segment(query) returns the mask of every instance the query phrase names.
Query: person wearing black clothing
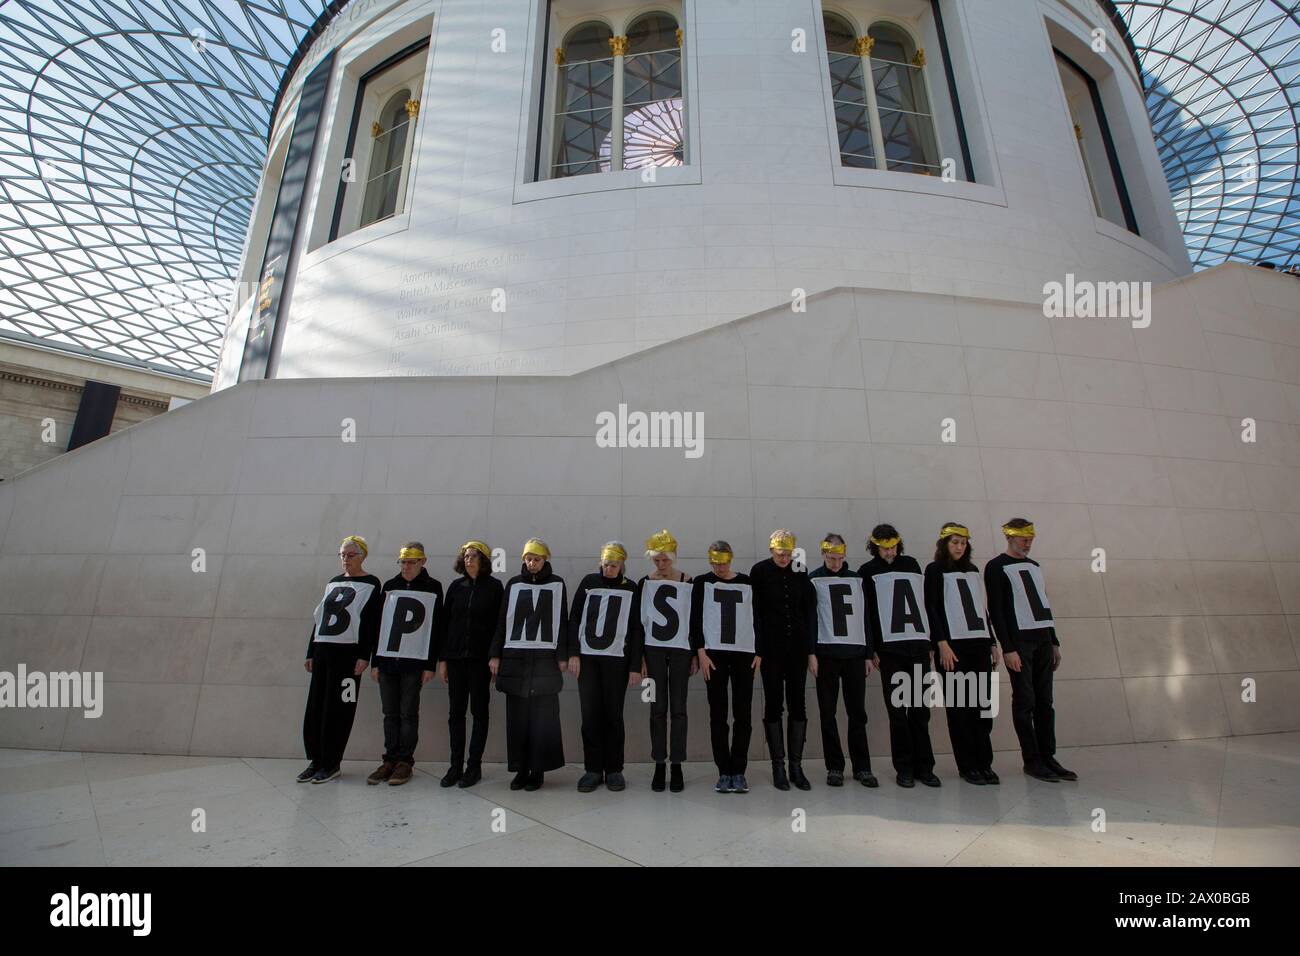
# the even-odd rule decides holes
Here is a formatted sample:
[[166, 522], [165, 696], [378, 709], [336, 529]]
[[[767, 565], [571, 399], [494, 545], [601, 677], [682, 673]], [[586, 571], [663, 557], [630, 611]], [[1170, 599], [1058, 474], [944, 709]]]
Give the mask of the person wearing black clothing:
[[[801, 790], [811, 790], [811, 784], [802, 769], [802, 757], [807, 728], [805, 693], [806, 675], [813, 663], [813, 635], [808, 631], [806, 615], [811, 596], [806, 573], [795, 571], [791, 565], [796, 538], [789, 530], [779, 529], [770, 535], [769, 548], [771, 557], [755, 564], [750, 572], [761, 629], [756, 632], [758, 656], [765, 662], [761, 672], [764, 695], [764, 730], [772, 763], [774, 787], [789, 791], [791, 783]], [[788, 742], [789, 777], [785, 769], [786, 744], [783, 738], [783, 703], [789, 709]]]
[[[449, 769], [439, 782], [442, 787], [469, 788], [481, 780], [481, 763], [489, 728], [491, 672], [488, 665], [489, 652], [498, 621], [504, 588], [500, 580], [492, 575], [490, 550], [484, 542], [471, 539], [460, 548], [454, 568], [460, 576], [447, 587], [445, 610], [445, 627], [437, 648], [439, 678], [448, 686]], [[474, 719], [466, 762], [466, 706]]]
[[594, 791], [603, 781], [610, 791], [622, 791], [627, 786], [623, 773], [625, 742], [624, 706], [627, 687], [636, 685], [641, 678], [642, 644], [638, 586], [624, 575], [627, 553], [622, 542], [612, 541], [602, 546], [599, 571], [584, 576], [575, 593], [569, 618], [569, 669], [579, 681], [585, 771], [576, 788], [585, 793]]
[[354, 535], [343, 538], [338, 553], [344, 572], [330, 579], [321, 603], [316, 607], [304, 667], [312, 675], [304, 719], [304, 746], [310, 764], [297, 778], [298, 782], [324, 783], [341, 775], [340, 766], [354, 720], [360, 681], [377, 644], [382, 605], [382, 584], [376, 576], [366, 573], [362, 567], [368, 548], [363, 538]]
[[385, 752], [380, 766], [367, 777], [367, 784], [401, 785], [410, 782], [418, 739], [420, 692], [435, 674], [437, 637], [445, 621], [441, 583], [427, 574], [425, 550], [420, 542], [407, 542], [399, 552], [400, 573], [383, 585], [384, 602], [379, 637], [372, 663], [371, 677], [379, 683], [383, 716]]
[[990, 622], [1001, 647], [1011, 683], [1013, 722], [1020, 742], [1025, 773], [1043, 781], [1077, 780], [1077, 775], [1055, 760], [1056, 741], [1054, 732], [1053, 675], [1062, 658], [1039, 564], [1028, 557], [1035, 535], [1034, 525], [1024, 518], [1013, 518], [1001, 527], [1007, 541], [1007, 551], [988, 562], [984, 574]]
[[821, 542], [823, 565], [809, 572], [808, 579], [814, 595], [807, 608], [807, 629], [815, 638], [815, 655], [812, 667], [816, 685], [828, 786], [843, 786], [845, 757], [841, 743], [836, 716], [840, 691], [842, 685], [848, 728], [848, 743], [854, 778], [867, 787], [879, 787], [878, 780], [871, 771], [867, 732], [866, 681], [873, 667], [871, 629], [866, 620], [866, 605], [861, 580], [846, 564], [846, 543], [841, 535], [830, 533]]
[[540, 539], [532, 538], [524, 545], [522, 572], [509, 580], [503, 594], [496, 632], [490, 650], [489, 666], [499, 692], [506, 694], [506, 725], [508, 769], [516, 774], [509, 787], [513, 790], [537, 791], [543, 786], [545, 771], [557, 769], [565, 765], [559, 699], [570, 656], [566, 584], [551, 568], [549, 548]]
[[[651, 753], [655, 766], [651, 787], [655, 791], [681, 792], [684, 788], [682, 764], [686, 758], [688, 681], [698, 670], [698, 659], [690, 645], [691, 577], [674, 568], [678, 543], [665, 528], [646, 540], [645, 557], [654, 563], [655, 571], [639, 580], [640, 606], [644, 645], [642, 675], [650, 679], [653, 690], [650, 712]], [[665, 763], [671, 760], [671, 781], [666, 783]]]
[[[727, 541], [716, 541], [709, 547], [708, 556], [711, 571], [695, 579], [692, 584], [690, 640], [699, 660], [699, 669], [705, 680], [710, 713], [712, 751], [720, 776], [714, 788], [716, 793], [747, 793], [749, 788], [744, 775], [747, 767], [747, 752], [751, 735], [751, 713], [754, 673], [761, 665], [761, 658], [755, 654], [755, 636], [760, 620], [749, 576], [732, 570], [733, 553]], [[727, 715], [729, 684], [731, 689], [732, 727], [729, 734]]]
[[937, 661], [943, 672], [955, 675], [947, 681], [952, 693], [945, 693], [946, 714], [954, 757], [961, 779], [973, 785], [999, 784], [999, 778], [992, 769], [993, 753], [991, 742], [992, 716], [981, 716], [991, 711], [991, 674], [998, 662], [998, 649], [987, 624], [988, 614], [984, 603], [978, 567], [974, 563], [969, 529], [957, 522], [947, 522], [941, 529], [933, 561], [925, 568], [925, 599]]
[[934, 667], [923, 601], [923, 577], [917, 560], [904, 554], [902, 538], [892, 525], [882, 524], [873, 529], [867, 547], [873, 558], [858, 569], [864, 588], [872, 630], [872, 639], [890, 725], [891, 754], [899, 787], [912, 788], [917, 780], [932, 788], [942, 785], [933, 771], [935, 761], [928, 728], [929, 712], [925, 704], [926, 684]]

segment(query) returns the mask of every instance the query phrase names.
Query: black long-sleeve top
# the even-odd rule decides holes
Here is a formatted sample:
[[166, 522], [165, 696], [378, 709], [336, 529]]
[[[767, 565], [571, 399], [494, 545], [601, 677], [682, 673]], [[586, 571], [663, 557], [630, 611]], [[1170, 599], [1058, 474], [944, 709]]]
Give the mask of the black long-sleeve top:
[[[987, 628], [989, 636], [985, 638], [953, 638], [948, 618], [945, 597], [945, 575], [966, 573], [958, 569], [948, 568], [938, 562], [932, 562], [926, 566], [924, 574], [925, 599], [933, 644], [936, 650], [941, 641], [957, 642], [959, 644], [974, 644], [985, 643], [991, 647], [994, 641], [992, 627]], [[988, 625], [987, 609], [976, 606], [975, 610]], [[978, 567], [972, 563], [966, 571], [978, 573]], [[978, 593], [972, 593], [972, 598], [978, 603]]]
[[814, 635], [814, 652], [821, 657], [844, 659], [854, 659], [868, 657], [874, 655], [874, 641], [871, 627], [867, 620], [868, 608], [864, 599], [863, 612], [857, 621], [849, 620], [849, 626], [860, 630], [865, 640], [863, 645], [827, 643], [820, 640], [817, 593], [811, 580], [824, 577], [836, 577], [857, 579], [861, 577], [845, 563], [838, 572], [832, 572], [824, 565], [808, 572], [809, 587], [813, 589], [806, 613], [806, 626], [809, 634]]
[[[691, 648], [654, 646], [659, 643], [652, 638], [649, 642], [645, 641], [645, 624], [642, 620], [643, 655], [646, 651], [657, 651], [670, 655], [687, 655], [695, 653]], [[672, 582], [674, 579], [654, 579], [647, 575], [637, 581], [639, 602], [644, 602], [647, 582], [654, 581], [663, 581]], [[685, 621], [688, 644], [690, 639], [690, 604], [688, 599], [685, 611]], [[691, 578], [683, 572], [677, 571], [678, 576], [675, 583], [691, 583]], [[640, 608], [642, 616], [646, 616], [643, 604]]]
[[484, 567], [475, 578], [465, 573], [448, 585], [445, 601], [446, 625], [437, 648], [437, 660], [487, 659], [498, 624], [505, 586]]
[[814, 651], [815, 633], [807, 628], [807, 610], [810, 603], [815, 603], [805, 572], [795, 572], [791, 564], [781, 569], [772, 558], [756, 562], [748, 576], [754, 588], [756, 652], [761, 658], [805, 658]]
[[[916, 559], [907, 555], [901, 555], [890, 564], [878, 556], [859, 567], [858, 574], [862, 576], [872, 634], [873, 647], [876, 654], [888, 653], [919, 660], [928, 659], [932, 647], [928, 633], [902, 640], [884, 641], [880, 618], [880, 613], [874, 578], [878, 575], [892, 572], [922, 575], [922, 571]], [[924, 602], [923, 586], [921, 592], [915, 595], [917, 602]]]
[[[381, 644], [377, 645], [371, 664], [386, 673], [407, 673], [435, 669], [437, 661], [437, 649], [441, 632], [445, 629], [446, 617], [441, 583], [430, 576], [425, 568], [421, 568], [416, 577], [409, 582], [399, 574], [383, 584], [383, 600], [387, 602], [389, 593], [405, 591], [419, 591], [436, 595], [432, 622], [428, 657], [424, 659], [410, 659], [394, 657], [378, 653]], [[379, 643], [387, 641], [389, 636], [381, 631], [378, 636]]]
[[[1029, 573], [1025, 566], [1041, 567], [1030, 558], [1016, 559], [1004, 553], [990, 560], [985, 566], [984, 577], [990, 622], [1004, 653], [1017, 653], [1016, 642], [1035, 642], [1049, 639], [1055, 645], [1059, 645], [1050, 608], [1041, 608], [1040, 613], [1045, 612], [1046, 625], [1032, 628], [1021, 628], [1017, 617], [1009, 574], [1023, 574], [1027, 578]], [[1032, 581], [1025, 580], [1025, 589], [1033, 591]], [[1035, 595], [1032, 600], [1045, 599], [1045, 595]], [[1037, 609], [1030, 607], [1031, 615]]]
[[[746, 585], [752, 587], [752, 581], [748, 575], [738, 572], [731, 579], [723, 579], [710, 571], [693, 579], [692, 584], [690, 627], [690, 642], [692, 650], [697, 652], [705, 647], [703, 624], [704, 586], [709, 583]], [[751, 594], [751, 600], [756, 652], [758, 646], [757, 641], [761, 626], [761, 612]], [[720, 651], [709, 649], [709, 655], [717, 653], [738, 654], [748, 658], [762, 655], [739, 651]]]
[[[520, 574], [507, 581], [500, 607], [497, 627], [489, 653], [490, 658], [500, 658], [496, 680], [497, 690], [512, 696], [527, 697], [561, 693], [563, 686], [563, 675], [558, 666], [560, 661], [567, 661], [576, 651], [570, 647], [568, 628], [568, 608], [567, 587], [561, 577], [555, 575], [548, 560], [536, 574], [530, 573], [523, 564]], [[506, 629], [511, 593], [522, 585], [560, 583], [559, 623], [555, 650], [506, 647]]]
[[[607, 589], [627, 592], [630, 601], [623, 655], [629, 671], [640, 671], [643, 651], [643, 630], [640, 618], [640, 590], [635, 582], [623, 576], [615, 579], [606, 577], [599, 571], [584, 576], [575, 592], [569, 617], [569, 645], [572, 653], [595, 658], [611, 656], [588, 653], [581, 648], [580, 630], [584, 618], [588, 613], [587, 604], [590, 590]], [[595, 631], [595, 620], [587, 622], [590, 630]], [[607, 629], [615, 622], [607, 622]]]
[[353, 656], [358, 660], [370, 660], [377, 644], [383, 604], [382, 583], [376, 575], [368, 574], [350, 577], [342, 573], [329, 579], [326, 594], [331, 593], [329, 586], [341, 582], [370, 585], [372, 589], [366, 599], [364, 606], [359, 609], [352, 606], [354, 599], [342, 608], [344, 612], [350, 614], [361, 613], [357, 643], [342, 643], [317, 640], [317, 625], [314, 621], [309, 631], [309, 641], [306, 657], [311, 658], [320, 655]]

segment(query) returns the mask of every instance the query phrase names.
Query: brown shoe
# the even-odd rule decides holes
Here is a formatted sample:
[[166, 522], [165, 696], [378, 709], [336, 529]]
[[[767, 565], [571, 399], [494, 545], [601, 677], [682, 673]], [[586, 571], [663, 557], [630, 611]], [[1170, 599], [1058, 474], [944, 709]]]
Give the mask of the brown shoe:
[[380, 767], [376, 768], [366, 779], [367, 785], [378, 785], [390, 779], [393, 775], [397, 766], [394, 762], [385, 760]]
[[413, 773], [412, 765], [404, 762], [399, 762], [396, 766], [388, 780], [389, 786], [396, 786], [404, 784], [411, 780]]

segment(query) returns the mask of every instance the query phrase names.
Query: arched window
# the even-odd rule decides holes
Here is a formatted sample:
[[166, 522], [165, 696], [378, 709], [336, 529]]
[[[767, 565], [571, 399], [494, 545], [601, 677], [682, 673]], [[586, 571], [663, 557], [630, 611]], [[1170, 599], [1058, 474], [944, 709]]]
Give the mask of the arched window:
[[677, 166], [685, 163], [681, 34], [675, 18], [666, 13], [649, 13], [633, 20], [624, 36], [615, 36], [605, 23], [587, 22], [572, 29], [556, 53], [558, 79], [551, 178], [559, 178], [618, 169]]
[[833, 13], [823, 15], [832, 93], [842, 165], [938, 175], [942, 172], [934, 120], [925, 80], [926, 57], [905, 30], [891, 23], [879, 22], [872, 25], [865, 36], [857, 36], [847, 20]]
[[408, 157], [409, 128], [416, 114], [407, 104], [413, 103], [411, 89], [403, 88], [392, 95], [386, 102], [372, 128], [372, 149], [359, 226], [364, 226], [396, 214], [404, 179], [403, 175]]

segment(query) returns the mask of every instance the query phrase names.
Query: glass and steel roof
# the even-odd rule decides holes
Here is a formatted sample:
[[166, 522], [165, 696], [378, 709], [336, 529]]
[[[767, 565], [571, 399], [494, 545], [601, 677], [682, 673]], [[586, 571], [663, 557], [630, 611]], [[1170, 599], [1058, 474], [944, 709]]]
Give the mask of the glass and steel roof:
[[[227, 307], [265, 154], [269, 119], [288, 68], [344, 2], [310, 0], [0, 0], [0, 335], [206, 381], [217, 360]], [[1297, 117], [1300, 113], [1300, 3], [1269, 0], [1108, 0], [1100, 5], [1121, 27], [1127, 22], [1130, 47], [1143, 69], [1153, 127], [1192, 259], [1199, 268], [1231, 259], [1300, 263], [1300, 197], [1297, 193]]]

